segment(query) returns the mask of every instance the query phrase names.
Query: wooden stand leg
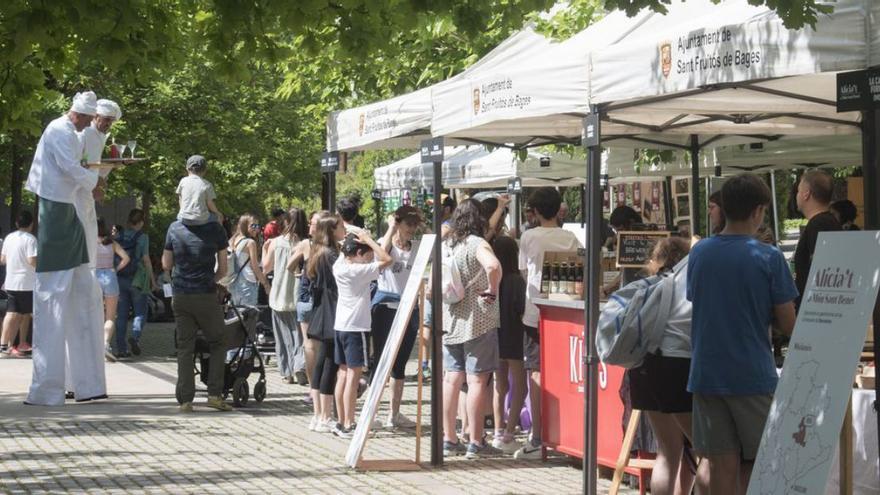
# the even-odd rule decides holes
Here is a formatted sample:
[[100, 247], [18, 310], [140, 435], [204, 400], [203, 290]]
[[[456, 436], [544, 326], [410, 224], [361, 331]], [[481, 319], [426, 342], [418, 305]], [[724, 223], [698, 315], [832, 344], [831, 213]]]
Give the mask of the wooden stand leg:
[[608, 493], [610, 495], [617, 495], [623, 478], [624, 470], [627, 466], [629, 462], [631, 449], [640, 419], [641, 414], [640, 410], [633, 409], [629, 420], [619, 455], [616, 463], [611, 486]]
[[853, 427], [852, 404], [851, 394], [850, 394], [840, 436], [839, 449], [839, 489], [841, 495], [851, 495], [853, 492]]

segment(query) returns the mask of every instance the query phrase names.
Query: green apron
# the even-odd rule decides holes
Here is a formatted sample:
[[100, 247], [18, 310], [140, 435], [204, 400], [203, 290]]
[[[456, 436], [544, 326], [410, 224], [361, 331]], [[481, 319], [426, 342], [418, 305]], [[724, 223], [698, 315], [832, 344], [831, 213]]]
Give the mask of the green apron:
[[40, 197], [39, 202], [38, 229], [38, 251], [36, 272], [49, 272], [73, 269], [89, 261], [84, 229], [77, 215], [73, 204], [57, 202]]

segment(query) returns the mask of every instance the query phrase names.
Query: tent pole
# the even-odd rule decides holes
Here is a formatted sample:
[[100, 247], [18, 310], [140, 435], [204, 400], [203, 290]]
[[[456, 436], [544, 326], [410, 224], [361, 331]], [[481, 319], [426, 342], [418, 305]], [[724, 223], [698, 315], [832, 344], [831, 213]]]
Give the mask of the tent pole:
[[699, 202], [699, 192], [700, 188], [699, 173], [699, 156], [700, 152], [699, 137], [693, 133], [690, 138], [691, 172], [691, 185], [690, 202], [692, 210], [691, 223], [691, 235], [701, 235], [701, 227], [701, 206]]
[[[585, 140], [588, 145], [586, 178], [587, 196], [587, 223], [585, 276], [586, 286], [584, 344], [585, 350], [584, 369], [585, 384], [584, 407], [583, 494], [596, 495], [598, 470], [597, 463], [598, 370], [598, 361], [595, 345], [595, 331], [599, 317], [599, 304], [602, 275], [601, 260], [602, 186], [600, 182], [602, 157], [601, 152], [601, 127], [602, 111], [596, 106], [591, 106], [591, 115], [585, 119], [585, 124], [592, 122], [594, 135], [592, 142]], [[590, 130], [585, 133], [589, 139]]]
[[674, 228], [674, 216], [672, 200], [672, 178], [668, 175], [663, 182], [663, 198], [666, 223], [666, 229], [671, 232]]
[[442, 259], [442, 203], [440, 199], [442, 188], [442, 161], [433, 161], [433, 183], [434, 195], [433, 221], [435, 237], [433, 250], [432, 287], [431, 295], [432, 301], [431, 314], [432, 318], [431, 387], [431, 466], [442, 466], [443, 458], [442, 405], [443, 401], [442, 392], [443, 375], [442, 362], [442, 313], [441, 272], [438, 261]]
[[[878, 194], [880, 178], [880, 155], [876, 146], [880, 140], [880, 126], [877, 121], [880, 116], [875, 110], [862, 111], [862, 161], [864, 205], [864, 226], [866, 230], [875, 230], [880, 229], [880, 198]], [[874, 332], [873, 339], [873, 349], [875, 360], [880, 354], [880, 339], [878, 339], [877, 325], [880, 324], [880, 304], [875, 304], [873, 315]], [[880, 399], [880, 382], [875, 382], [875, 394], [874, 409], [878, 425], [878, 443], [880, 443]]]
[[772, 214], [773, 224], [774, 238], [778, 244], [780, 239], [778, 226], [779, 224], [779, 220], [777, 200], [776, 191], [775, 176], [775, 172], [771, 170], [769, 174], [772, 197]]

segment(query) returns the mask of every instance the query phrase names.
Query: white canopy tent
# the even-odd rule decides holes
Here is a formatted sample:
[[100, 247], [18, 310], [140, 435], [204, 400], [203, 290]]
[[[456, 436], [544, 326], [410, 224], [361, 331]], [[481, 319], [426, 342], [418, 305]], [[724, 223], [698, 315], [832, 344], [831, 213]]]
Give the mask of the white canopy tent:
[[614, 12], [565, 42], [554, 42], [523, 55], [516, 64], [505, 64], [477, 73], [465, 74], [453, 82], [436, 87], [432, 94], [434, 112], [431, 123], [431, 133], [435, 136], [496, 145], [514, 144], [521, 147], [534, 146], [551, 142], [563, 142], [580, 136], [582, 118], [589, 110], [589, 79], [588, 63], [590, 49], [599, 48], [620, 39], [654, 14], [643, 13], [630, 20], [623, 12]]
[[[524, 187], [551, 186], [570, 186], [584, 184], [583, 159], [570, 157], [563, 154], [544, 154], [535, 150], [530, 151], [525, 161], [521, 161], [515, 152], [507, 148], [501, 148], [490, 150], [482, 146], [446, 147], [442, 171], [443, 186], [453, 188], [506, 188], [509, 178], [520, 177]], [[433, 186], [432, 164], [423, 164], [419, 153], [410, 156], [386, 166], [375, 169], [374, 174], [377, 189], [429, 188]], [[550, 161], [548, 166], [541, 166], [542, 157]]]
[[465, 77], [489, 71], [498, 66], [517, 65], [517, 61], [531, 53], [543, 51], [549, 44], [548, 40], [535, 32], [530, 25], [508, 38], [466, 70], [450, 79], [410, 93], [354, 108], [333, 112], [328, 116], [326, 128], [327, 139], [326, 146], [328, 151], [354, 151], [372, 149], [386, 149], [417, 148], [422, 140], [430, 137], [429, 131], [432, 118], [432, 92]]

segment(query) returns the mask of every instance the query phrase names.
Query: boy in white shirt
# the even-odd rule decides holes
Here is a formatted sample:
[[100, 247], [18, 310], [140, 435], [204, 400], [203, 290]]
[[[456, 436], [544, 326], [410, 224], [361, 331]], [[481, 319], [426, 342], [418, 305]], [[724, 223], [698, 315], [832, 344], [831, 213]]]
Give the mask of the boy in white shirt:
[[201, 225], [214, 221], [222, 224], [223, 216], [219, 211], [214, 202], [216, 195], [212, 184], [203, 178], [207, 168], [207, 163], [204, 157], [200, 155], [193, 155], [188, 158], [186, 164], [188, 175], [180, 181], [176, 191], [179, 197], [180, 208], [177, 219], [185, 225]]
[[[30, 352], [31, 348], [26, 339], [33, 308], [33, 295], [36, 279], [37, 238], [32, 235], [33, 225], [33, 215], [27, 210], [19, 212], [15, 222], [18, 229], [7, 236], [0, 251], [0, 263], [7, 266], [4, 288], [8, 296], [8, 306], [0, 336], [0, 353], [14, 357], [20, 357]], [[18, 348], [12, 347], [17, 331], [19, 342]]]
[[530, 440], [514, 453], [515, 459], [539, 459], [541, 455], [541, 423], [540, 354], [538, 328], [539, 312], [532, 299], [540, 295], [542, 270], [545, 251], [575, 251], [583, 246], [572, 232], [562, 229], [556, 220], [563, 200], [558, 191], [551, 187], [542, 187], [533, 192], [528, 201], [527, 207], [533, 210], [538, 226], [531, 228], [523, 233], [520, 241], [519, 266], [527, 281], [526, 304], [522, 319], [524, 327], [524, 368], [528, 371], [532, 421]]
[[339, 421], [333, 431], [338, 437], [351, 438], [355, 428], [354, 418], [359, 382], [368, 361], [367, 334], [371, 329], [370, 296], [370, 283], [378, 278], [380, 271], [390, 265], [393, 261], [390, 255], [371, 238], [368, 231], [362, 230], [355, 234], [348, 234], [342, 246], [341, 255], [332, 267], [338, 290], [335, 324], [335, 361], [339, 366], [335, 391], [335, 399]]

